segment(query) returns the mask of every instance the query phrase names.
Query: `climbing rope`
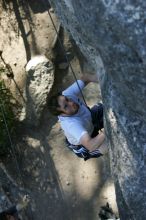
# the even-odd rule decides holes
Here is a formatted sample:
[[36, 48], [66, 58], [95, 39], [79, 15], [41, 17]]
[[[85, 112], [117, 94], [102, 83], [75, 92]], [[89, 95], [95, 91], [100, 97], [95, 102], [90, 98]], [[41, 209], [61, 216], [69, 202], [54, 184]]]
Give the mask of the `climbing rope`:
[[2, 51], [0, 51], [0, 57], [4, 65], [8, 72], [7, 74], [6, 74], [9, 79], [12, 80], [14, 81], [12, 82], [14, 82], [17, 89], [24, 103], [26, 103], [26, 102], [25, 98], [24, 98], [22, 93], [14, 78], [14, 74], [12, 69], [10, 65], [6, 63], [2, 55]]
[[[12, 159], [13, 157], [16, 164], [17, 169], [19, 174], [20, 180], [23, 187], [25, 189], [23, 180], [21, 172], [18, 161], [17, 162], [17, 157], [15, 151], [14, 144], [13, 146], [12, 140], [8, 126], [8, 124], [6, 118], [5, 108], [2, 100], [1, 99], [0, 97], [0, 108], [2, 115], [4, 123], [6, 130], [9, 140], [11, 148], [11, 152], [10, 150], [12, 157]], [[33, 214], [31, 209], [30, 207], [31, 213], [30, 212], [31, 216], [31, 219], [33, 220], [34, 218], [33, 219]], [[26, 194], [27, 196], [27, 193]]]
[[14, 147], [12, 143], [12, 139], [9, 131], [8, 125], [6, 119], [4, 105], [1, 99], [0, 100], [0, 107], [2, 115], [6, 130], [9, 140], [11, 148], [11, 151], [10, 151], [12, 155], [15, 159], [17, 168], [19, 172], [20, 177], [22, 177], [21, 174], [19, 166], [17, 161], [15, 152]]
[[[68, 64], [70, 68], [74, 78], [76, 82], [78, 87], [83, 100], [86, 106], [87, 106], [87, 104], [85, 98], [78, 82], [77, 79], [76, 75], [70, 62], [67, 56], [66, 51], [63, 44], [62, 43], [56, 27], [51, 14], [49, 10], [49, 8], [47, 11], [53, 26], [55, 31], [57, 35], [57, 38], [61, 47], [63, 51]], [[44, 4], [46, 5], [46, 1], [44, 0]], [[51, 5], [49, 1], [49, 0], [48, 1], [49, 5]]]

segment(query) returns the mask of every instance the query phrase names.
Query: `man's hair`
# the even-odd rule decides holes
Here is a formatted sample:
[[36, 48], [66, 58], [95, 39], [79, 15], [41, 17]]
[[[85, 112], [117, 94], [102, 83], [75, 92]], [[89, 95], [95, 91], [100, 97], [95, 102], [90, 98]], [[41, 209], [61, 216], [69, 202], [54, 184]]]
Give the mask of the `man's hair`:
[[7, 220], [7, 217], [5, 212], [1, 213], [0, 214], [0, 219], [3, 220]]
[[[8, 214], [5, 212], [4, 212], [0, 214], [0, 220], [8, 220], [8, 216], [14, 217], [14, 219], [16, 219], [13, 215], [9, 214]], [[18, 217], [17, 219], [19, 220]]]
[[48, 98], [48, 102], [47, 105], [49, 109], [50, 113], [56, 116], [60, 115], [60, 114], [63, 112], [57, 109], [60, 107], [58, 103], [58, 99], [60, 95], [61, 97], [62, 93], [60, 92], [58, 92], [58, 93]]

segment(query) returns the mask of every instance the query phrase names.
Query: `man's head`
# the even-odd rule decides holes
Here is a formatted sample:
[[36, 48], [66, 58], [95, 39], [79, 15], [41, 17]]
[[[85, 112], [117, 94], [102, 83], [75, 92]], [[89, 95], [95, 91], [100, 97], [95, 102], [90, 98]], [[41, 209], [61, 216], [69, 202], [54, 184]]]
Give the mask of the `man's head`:
[[67, 97], [58, 93], [58, 94], [51, 97], [48, 102], [49, 109], [52, 114], [57, 116], [60, 115], [65, 116], [69, 116], [73, 115], [77, 113], [79, 108], [79, 105], [75, 103], [72, 99], [70, 99]]

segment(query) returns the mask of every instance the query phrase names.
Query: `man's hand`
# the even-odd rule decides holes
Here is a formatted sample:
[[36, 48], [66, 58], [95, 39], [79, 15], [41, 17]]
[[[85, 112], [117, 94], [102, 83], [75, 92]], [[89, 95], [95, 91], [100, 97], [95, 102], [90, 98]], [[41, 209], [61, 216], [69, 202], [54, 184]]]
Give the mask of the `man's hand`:
[[105, 136], [104, 132], [101, 132], [101, 133], [96, 136], [97, 137], [91, 138], [88, 133], [84, 134], [81, 138], [80, 140], [80, 144], [82, 145], [91, 152], [95, 150], [100, 148], [102, 145], [103, 144], [105, 144]]
[[81, 78], [81, 79], [85, 84], [86, 85], [91, 82], [99, 83], [98, 82], [98, 80], [97, 75], [93, 74], [95, 75], [91, 74], [91, 75], [88, 74], [84, 74]]

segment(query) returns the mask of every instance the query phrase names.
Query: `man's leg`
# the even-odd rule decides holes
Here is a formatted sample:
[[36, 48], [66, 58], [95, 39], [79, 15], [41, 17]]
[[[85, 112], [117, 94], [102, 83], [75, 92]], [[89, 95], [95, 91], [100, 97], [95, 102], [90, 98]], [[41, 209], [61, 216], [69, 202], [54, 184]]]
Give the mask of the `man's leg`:
[[[103, 105], [102, 103], [98, 103], [98, 104], [93, 106], [91, 109], [92, 121], [94, 125], [94, 130], [92, 134], [92, 137], [94, 137], [99, 134], [99, 131], [104, 127], [103, 120]], [[108, 151], [106, 140], [105, 140], [98, 149], [103, 155], [107, 153]]]
[[95, 105], [91, 108], [91, 112], [92, 120], [94, 127], [94, 131], [92, 135], [92, 137], [95, 137], [98, 133], [98, 131], [102, 129], [104, 127], [103, 122], [103, 104], [101, 103], [97, 103], [99, 104]]
[[103, 155], [107, 153], [108, 153], [108, 149], [106, 139], [100, 146], [98, 149]]

